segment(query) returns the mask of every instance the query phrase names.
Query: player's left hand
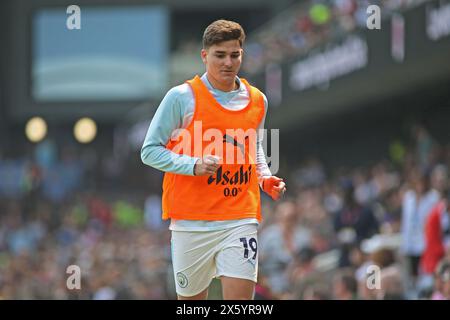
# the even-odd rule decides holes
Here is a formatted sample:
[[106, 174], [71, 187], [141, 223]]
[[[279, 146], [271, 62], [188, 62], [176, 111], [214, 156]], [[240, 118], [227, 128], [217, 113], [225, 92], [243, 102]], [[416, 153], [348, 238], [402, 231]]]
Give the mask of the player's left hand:
[[263, 191], [269, 195], [272, 199], [276, 201], [282, 197], [286, 190], [286, 186], [284, 180], [275, 176], [271, 176], [263, 178], [262, 187]]

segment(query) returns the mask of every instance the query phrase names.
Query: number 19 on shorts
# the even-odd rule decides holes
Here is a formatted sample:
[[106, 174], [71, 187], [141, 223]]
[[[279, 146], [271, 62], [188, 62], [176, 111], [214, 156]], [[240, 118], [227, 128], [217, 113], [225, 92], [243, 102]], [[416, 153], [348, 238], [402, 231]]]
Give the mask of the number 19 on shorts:
[[252, 237], [247, 242], [247, 238], [244, 237], [239, 239], [242, 244], [244, 249], [244, 258], [248, 258], [249, 254], [249, 246], [253, 254], [252, 259], [254, 259], [255, 261], [257, 254], [257, 243], [256, 239]]

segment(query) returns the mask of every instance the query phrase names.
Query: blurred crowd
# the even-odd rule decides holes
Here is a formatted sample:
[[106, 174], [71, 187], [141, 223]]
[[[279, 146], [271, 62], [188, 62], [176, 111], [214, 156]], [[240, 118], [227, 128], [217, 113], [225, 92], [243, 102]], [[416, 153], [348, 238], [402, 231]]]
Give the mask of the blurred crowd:
[[272, 214], [266, 218], [259, 234], [261, 285], [268, 289], [272, 298], [283, 299], [450, 299], [450, 215], [446, 204], [450, 197], [448, 190], [448, 170], [450, 163], [450, 147], [439, 145], [423, 126], [415, 126], [410, 144], [392, 143], [389, 157], [370, 166], [337, 169], [328, 174], [318, 159], [309, 159], [295, 171], [288, 182], [292, 191], [289, 198], [274, 206], [274, 210], [265, 209]]
[[[326, 168], [321, 159], [312, 157], [283, 169], [291, 175], [283, 175], [289, 187], [285, 199], [275, 203], [263, 194], [262, 202], [264, 218], [259, 231], [259, 278], [255, 299], [450, 299], [450, 217], [446, 202], [448, 198], [448, 170], [450, 163], [450, 147], [438, 143], [423, 126], [415, 126], [410, 141], [392, 143], [385, 157], [362, 167], [340, 167]], [[141, 173], [140, 180], [153, 183], [138, 193], [117, 182], [123, 180], [105, 175], [95, 176], [106, 183], [86, 183], [96, 169], [83, 154], [64, 150], [51, 156], [42, 150], [24, 159], [0, 158], [0, 299], [175, 299], [175, 294], [171, 264], [169, 225], [160, 219], [161, 209], [160, 189], [161, 175], [140, 163], [130, 161]], [[70, 265], [79, 266], [81, 274], [81, 289], [68, 289], [69, 270]], [[132, 174], [134, 180], [140, 176], [124, 170], [121, 175]], [[146, 181], [144, 172], [155, 177]], [[104, 162], [97, 159], [102, 168]], [[112, 182], [117, 184], [106, 188]]]
[[[58, 147], [57, 143], [47, 140], [40, 143], [30, 152], [23, 152], [21, 157], [0, 157], [0, 299], [152, 299], [173, 298], [173, 291], [170, 287], [170, 246], [170, 236], [167, 230], [168, 225], [162, 222], [160, 197], [149, 193], [160, 188], [150, 185], [161, 176], [154, 172], [150, 173], [151, 179], [146, 179], [147, 170], [141, 163], [128, 160], [126, 164], [121, 164], [109, 154], [103, 156], [91, 148], [77, 150], [75, 146]], [[72, 264], [79, 267], [81, 278], [81, 290], [69, 290]], [[141, 180], [133, 184], [129, 180]]]
[[[56, 205], [42, 198], [35, 200], [31, 206], [26, 202], [31, 199], [25, 198], [20, 201], [2, 199], [0, 211], [0, 298], [7, 299], [158, 299], [171, 297], [166, 279], [170, 261], [170, 241], [166, 226], [160, 222], [154, 223], [155, 218], [148, 215], [160, 209], [160, 202], [150, 199], [142, 206], [126, 199], [131, 197], [121, 197], [122, 199], [105, 198], [94, 193], [79, 193], [65, 203]], [[70, 269], [71, 265], [79, 266], [81, 278], [79, 290], [71, 290]]]
[[382, 20], [394, 12], [426, 1], [428, 0], [378, 0], [374, 1], [364, 0], [309, 0], [302, 1], [278, 16], [255, 32], [245, 45], [246, 55], [243, 67], [244, 71], [252, 74], [260, 71], [270, 63], [277, 63], [300, 55], [309, 52], [316, 47], [340, 36], [360, 28], [366, 28], [367, 19], [369, 15], [366, 9], [371, 5], [376, 5], [380, 7]]

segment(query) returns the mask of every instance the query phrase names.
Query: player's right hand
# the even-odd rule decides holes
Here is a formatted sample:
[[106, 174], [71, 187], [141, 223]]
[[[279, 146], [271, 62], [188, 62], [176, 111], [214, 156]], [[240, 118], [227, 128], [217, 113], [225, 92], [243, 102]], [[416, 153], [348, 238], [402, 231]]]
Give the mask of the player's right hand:
[[219, 167], [220, 166], [219, 162], [220, 158], [216, 156], [210, 155], [208, 155], [203, 157], [203, 159], [198, 159], [194, 166], [194, 175], [196, 176], [211, 175], [215, 173]]

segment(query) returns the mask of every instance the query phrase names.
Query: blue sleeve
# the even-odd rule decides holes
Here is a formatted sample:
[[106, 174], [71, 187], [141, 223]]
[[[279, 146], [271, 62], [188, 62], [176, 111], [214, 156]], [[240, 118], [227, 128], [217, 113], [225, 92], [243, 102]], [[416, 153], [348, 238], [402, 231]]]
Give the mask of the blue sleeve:
[[258, 132], [257, 144], [256, 157], [256, 169], [259, 183], [262, 189], [262, 181], [264, 177], [272, 175], [267, 163], [265, 154], [263, 146], [263, 142], [264, 136], [263, 132], [265, 125], [265, 119], [267, 114], [268, 106], [268, 101], [265, 95], [262, 93], [264, 101], [264, 114], [260, 124], [259, 123]]
[[165, 147], [171, 137], [174, 130], [181, 128], [183, 124], [183, 120], [187, 107], [186, 105], [190, 98], [183, 97], [183, 93], [180, 86], [171, 89], [162, 100], [149, 126], [141, 151], [141, 158], [143, 163], [161, 171], [187, 175], [193, 175], [194, 165], [198, 158], [185, 155], [180, 155], [173, 152]]

